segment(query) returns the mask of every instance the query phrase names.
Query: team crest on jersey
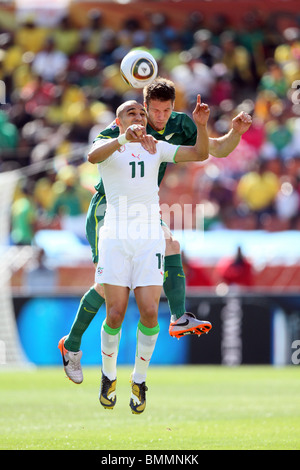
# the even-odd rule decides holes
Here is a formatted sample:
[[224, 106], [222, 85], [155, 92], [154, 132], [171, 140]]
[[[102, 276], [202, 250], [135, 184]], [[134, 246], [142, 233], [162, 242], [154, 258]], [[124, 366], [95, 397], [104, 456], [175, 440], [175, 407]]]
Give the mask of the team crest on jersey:
[[104, 268], [102, 267], [97, 267], [97, 273], [98, 275], [102, 275], [104, 270]]

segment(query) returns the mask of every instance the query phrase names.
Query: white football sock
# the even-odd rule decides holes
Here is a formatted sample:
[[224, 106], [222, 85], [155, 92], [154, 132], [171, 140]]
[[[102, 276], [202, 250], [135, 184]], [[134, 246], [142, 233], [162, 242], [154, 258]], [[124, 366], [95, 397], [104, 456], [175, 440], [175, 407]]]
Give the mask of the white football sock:
[[120, 339], [121, 337], [121, 328], [114, 330], [106, 325], [105, 320], [102, 325], [101, 332], [101, 342], [102, 364], [102, 371], [104, 375], [108, 377], [109, 380], [115, 380], [117, 376], [117, 359]]
[[137, 344], [135, 361], [134, 370], [132, 376], [132, 380], [136, 383], [140, 383], [145, 382], [148, 368], [152, 355], [154, 351], [159, 331], [159, 325], [153, 328], [146, 328], [139, 322], [137, 330]]

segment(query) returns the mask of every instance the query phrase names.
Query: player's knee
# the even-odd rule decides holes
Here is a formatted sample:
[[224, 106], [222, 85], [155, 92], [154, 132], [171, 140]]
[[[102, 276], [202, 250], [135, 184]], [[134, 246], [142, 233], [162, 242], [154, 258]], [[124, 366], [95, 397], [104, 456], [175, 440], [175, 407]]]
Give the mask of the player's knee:
[[124, 318], [124, 314], [123, 309], [117, 306], [110, 306], [112, 307], [108, 307], [107, 318], [107, 325], [114, 329], [119, 328], [122, 324]]
[[167, 256], [171, 255], [180, 254], [180, 249], [181, 251], [180, 244], [177, 240], [173, 239], [169, 239], [167, 240], [166, 241], [166, 248], [165, 255]]
[[144, 306], [141, 312], [141, 321], [145, 326], [152, 327], [156, 325], [157, 324], [158, 310], [157, 305], [155, 304], [150, 304], [145, 306]]

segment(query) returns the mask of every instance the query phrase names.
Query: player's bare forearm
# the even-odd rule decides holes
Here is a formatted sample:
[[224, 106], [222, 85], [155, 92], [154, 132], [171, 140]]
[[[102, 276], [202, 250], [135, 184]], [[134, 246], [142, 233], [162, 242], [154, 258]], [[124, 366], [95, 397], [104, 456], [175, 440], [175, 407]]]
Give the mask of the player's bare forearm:
[[227, 134], [219, 138], [209, 138], [209, 154], [217, 158], [224, 158], [228, 156], [238, 145], [241, 139], [241, 135], [232, 129], [231, 129]]
[[240, 112], [232, 121], [232, 129], [225, 135], [221, 137], [217, 138], [209, 138], [209, 151], [210, 155], [218, 158], [222, 158], [226, 157], [236, 148], [240, 141], [242, 136], [250, 127], [252, 123], [252, 119], [250, 115], [244, 112]]
[[105, 142], [101, 142], [101, 146], [97, 146], [93, 145], [87, 156], [88, 161], [93, 164], [96, 164], [101, 162], [105, 160], [117, 150], [121, 147], [121, 145], [118, 140], [117, 138], [113, 139], [105, 140]]
[[207, 129], [207, 125], [198, 125], [197, 128], [197, 139], [195, 147], [195, 151], [197, 155], [197, 160], [195, 161], [202, 161], [206, 160], [209, 156], [209, 138]]
[[197, 138], [195, 148], [198, 157], [196, 161], [202, 161], [207, 159], [209, 155], [209, 139], [207, 129], [207, 125], [210, 113], [210, 110], [207, 104], [201, 102], [201, 97], [199, 93], [197, 96], [197, 101], [196, 106], [193, 112], [193, 118], [195, 123], [197, 127]]

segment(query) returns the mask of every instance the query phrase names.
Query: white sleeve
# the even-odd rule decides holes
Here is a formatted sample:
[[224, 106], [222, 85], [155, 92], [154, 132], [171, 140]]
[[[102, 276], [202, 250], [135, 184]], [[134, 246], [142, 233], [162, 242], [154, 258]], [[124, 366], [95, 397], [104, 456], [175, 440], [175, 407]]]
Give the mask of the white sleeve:
[[177, 151], [180, 146], [178, 145], [174, 145], [164, 141], [160, 141], [157, 143], [158, 149], [158, 151], [160, 155], [161, 162], [169, 162], [176, 163], [175, 158]]
[[92, 145], [90, 149], [90, 152], [96, 149], [101, 147], [103, 144], [107, 143], [108, 139], [99, 139], [95, 141]]

